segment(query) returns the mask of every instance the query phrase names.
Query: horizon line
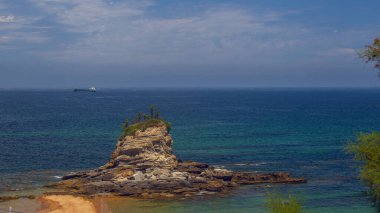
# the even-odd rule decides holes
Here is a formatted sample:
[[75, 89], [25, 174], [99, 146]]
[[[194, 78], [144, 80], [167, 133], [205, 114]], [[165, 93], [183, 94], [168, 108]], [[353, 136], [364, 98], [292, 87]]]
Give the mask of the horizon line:
[[[131, 87], [96, 87], [98, 91], [101, 90], [134, 90], [138, 89], [145, 90], [160, 89], [164, 90], [171, 89], [356, 89], [360, 90], [365, 89], [380, 89], [380, 85], [378, 86], [159, 86], [145, 87], [141, 86]], [[88, 88], [85, 86], [80, 87], [18, 87], [0, 88], [0, 91], [23, 91], [27, 90], [31, 91], [52, 90], [58, 91], [67, 90], [73, 90], [76, 88]]]

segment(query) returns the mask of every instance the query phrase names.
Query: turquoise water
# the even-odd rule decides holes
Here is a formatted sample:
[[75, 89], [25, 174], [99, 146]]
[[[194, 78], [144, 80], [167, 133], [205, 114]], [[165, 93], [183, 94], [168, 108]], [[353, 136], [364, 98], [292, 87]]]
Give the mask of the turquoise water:
[[120, 125], [126, 117], [132, 117], [137, 111], [147, 110], [150, 104], [156, 104], [165, 118], [173, 123], [174, 150], [177, 156], [183, 160], [195, 160], [232, 169], [263, 172], [278, 171], [288, 171], [294, 175], [308, 178], [309, 183], [300, 185], [244, 186], [228, 195], [178, 201], [139, 201], [134, 210], [162, 212], [169, 210], [180, 212], [208, 211], [213, 212], [266, 212], [266, 193], [274, 190], [292, 194], [300, 199], [308, 212], [376, 212], [361, 183], [357, 178], [357, 169], [352, 157], [343, 151], [344, 145], [358, 133], [380, 130], [380, 90], [358, 89], [226, 89], [178, 89], [138, 90], [105, 90], [94, 93], [74, 93], [68, 90], [40, 91], [0, 91], [0, 192], [5, 193], [15, 190], [24, 190], [40, 186], [47, 182], [56, 180], [65, 172], [94, 168], [103, 164], [107, 161], [114, 147], [120, 131]]

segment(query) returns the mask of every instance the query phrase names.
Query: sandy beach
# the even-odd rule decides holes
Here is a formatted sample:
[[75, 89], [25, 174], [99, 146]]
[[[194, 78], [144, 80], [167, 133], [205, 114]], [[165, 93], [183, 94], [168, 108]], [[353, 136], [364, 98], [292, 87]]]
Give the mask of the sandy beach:
[[36, 212], [41, 213], [79, 213], [83, 212], [90, 213], [96, 213], [97, 211], [93, 202], [82, 197], [78, 197], [69, 195], [45, 195], [47, 196], [43, 196], [38, 199], [41, 203], [42, 204], [42, 208], [38, 211]]

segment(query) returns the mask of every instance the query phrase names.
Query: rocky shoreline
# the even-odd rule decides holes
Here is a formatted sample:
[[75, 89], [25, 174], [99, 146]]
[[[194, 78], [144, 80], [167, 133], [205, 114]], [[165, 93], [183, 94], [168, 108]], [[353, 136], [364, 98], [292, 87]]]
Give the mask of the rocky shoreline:
[[183, 197], [220, 192], [225, 192], [239, 185], [246, 184], [279, 183], [306, 183], [306, 178], [293, 178], [287, 173], [270, 173], [264, 174], [245, 172], [235, 172], [230, 170], [217, 168], [204, 163], [194, 162], [193, 161], [183, 162], [177, 159], [172, 150], [173, 141], [164, 122], [151, 127], [137, 131], [132, 135], [121, 137], [118, 142], [109, 162], [105, 165], [94, 170], [87, 171], [69, 174], [63, 177], [61, 182], [50, 184], [49, 187], [63, 190], [71, 194], [84, 195], [95, 195], [104, 194], [108, 195], [129, 196], [149, 198], [164, 197]]

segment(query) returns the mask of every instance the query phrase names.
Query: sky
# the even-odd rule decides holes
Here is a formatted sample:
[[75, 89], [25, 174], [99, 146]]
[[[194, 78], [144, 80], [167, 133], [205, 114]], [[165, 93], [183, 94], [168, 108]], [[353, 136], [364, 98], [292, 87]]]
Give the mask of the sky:
[[0, 0], [0, 88], [71, 88], [95, 86], [99, 88], [160, 87], [379, 87], [380, 83], [377, 72], [370, 64], [365, 64], [356, 53], [380, 34], [380, 1], [376, 0], [359, 1], [355, 0], [289, 0], [285, 1], [275, 0]]

